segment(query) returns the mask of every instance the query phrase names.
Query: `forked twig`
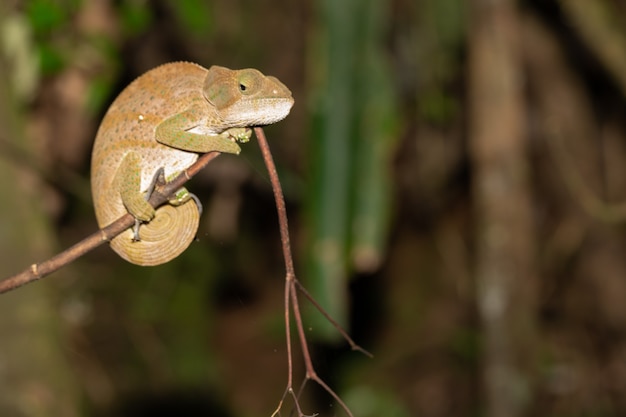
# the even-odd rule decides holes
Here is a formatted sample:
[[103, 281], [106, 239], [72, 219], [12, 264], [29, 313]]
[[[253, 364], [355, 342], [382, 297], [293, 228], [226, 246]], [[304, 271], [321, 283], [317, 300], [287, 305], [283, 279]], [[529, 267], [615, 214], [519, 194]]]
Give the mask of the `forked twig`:
[[290, 311], [293, 311], [296, 326], [304, 361], [306, 374], [305, 381], [312, 380], [324, 389], [344, 410], [349, 417], [353, 417], [352, 412], [342, 399], [318, 376], [312, 362], [304, 329], [297, 296], [297, 290], [300, 290], [313, 305], [337, 329], [350, 345], [353, 350], [358, 350], [371, 357], [371, 354], [359, 346], [349, 337], [347, 333], [314, 299], [296, 278], [291, 250], [285, 202], [277, 171], [262, 127], [255, 127], [255, 133], [268, 171], [274, 194], [278, 215], [282, 247], [286, 270], [285, 287], [285, 321], [288, 364], [288, 380], [286, 389], [276, 409], [270, 417], [275, 417], [279, 414], [286, 396], [289, 395], [293, 398], [298, 417], [307, 417], [300, 408], [298, 398], [293, 389], [293, 366], [290, 325]]

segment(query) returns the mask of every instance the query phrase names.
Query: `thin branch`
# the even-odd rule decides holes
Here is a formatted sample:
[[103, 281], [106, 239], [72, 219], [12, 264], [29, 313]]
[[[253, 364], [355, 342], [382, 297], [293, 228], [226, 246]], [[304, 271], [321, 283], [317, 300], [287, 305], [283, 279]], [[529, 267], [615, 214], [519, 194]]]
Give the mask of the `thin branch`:
[[334, 326], [341, 335], [348, 343], [352, 350], [360, 352], [370, 358], [373, 358], [373, 354], [363, 348], [354, 342], [345, 329], [322, 308], [321, 306], [298, 280], [296, 280], [295, 283], [298, 289], [308, 300], [324, 317], [329, 322]]
[[300, 394], [296, 395], [293, 389], [293, 361], [292, 356], [289, 311], [290, 304], [293, 312], [306, 370], [306, 380], [313, 380], [335, 399], [349, 417], [353, 417], [352, 413], [345, 403], [317, 374], [314, 368], [307, 342], [298, 301], [297, 290], [301, 291], [305, 296], [324, 317], [339, 330], [354, 350], [358, 350], [371, 357], [372, 355], [359, 346], [349, 337], [347, 333], [313, 298], [296, 278], [291, 251], [287, 216], [284, 198], [280, 182], [270, 150], [262, 128], [256, 127], [255, 132], [268, 171], [274, 194], [278, 215], [283, 254], [286, 268], [285, 289], [285, 312], [287, 347], [288, 363], [288, 382], [285, 392], [272, 416], [279, 415], [285, 398], [288, 394], [292, 396], [297, 413], [299, 417], [306, 417], [301, 410], [298, 399]]
[[267, 168], [275, 199], [276, 208], [277, 208], [282, 247], [286, 270], [287, 280], [295, 279], [295, 274], [291, 250], [286, 207], [283, 193], [279, 178], [267, 140], [261, 127], [256, 127], [254, 130]]
[[[135, 220], [132, 215], [126, 214], [114, 222], [92, 234], [71, 247], [47, 260], [37, 264], [33, 264], [22, 272], [0, 281], [0, 294], [10, 291], [27, 284], [41, 279], [67, 265], [83, 255], [115, 237], [133, 225]], [[216, 157], [220, 155], [219, 151], [201, 155], [197, 161], [186, 170], [182, 172], [170, 182], [157, 184], [148, 202], [156, 208], [166, 203], [172, 195]]]

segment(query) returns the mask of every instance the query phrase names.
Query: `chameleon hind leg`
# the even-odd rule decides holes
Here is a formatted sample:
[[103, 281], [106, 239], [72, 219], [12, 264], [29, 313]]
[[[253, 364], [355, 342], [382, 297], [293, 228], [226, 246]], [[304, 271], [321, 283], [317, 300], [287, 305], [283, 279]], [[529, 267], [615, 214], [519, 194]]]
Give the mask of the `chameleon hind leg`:
[[[170, 199], [170, 204], [165, 204], [154, 210], [147, 200], [154, 191], [157, 184], [151, 186], [148, 194], [141, 191], [140, 159], [137, 154], [129, 153], [123, 159], [116, 173], [114, 187], [118, 190], [123, 204], [127, 211], [136, 218], [135, 227], [131, 227], [123, 234], [112, 239], [110, 243], [112, 249], [125, 259], [135, 264], [145, 266], [152, 266], [165, 263], [178, 256], [193, 242], [196, 237], [199, 224], [199, 201], [190, 194], [180, 190]], [[158, 171], [155, 175], [158, 182], [162, 173]]]
[[[167, 201], [174, 206], [179, 206], [185, 203], [191, 199], [195, 202], [198, 210], [198, 215], [202, 214], [203, 207], [199, 199], [196, 195], [189, 192], [186, 188], [183, 187], [177, 191], [172, 198]], [[158, 183], [164, 183], [167, 181], [164, 174], [164, 168], [160, 167], [155, 173], [147, 190], [143, 195], [144, 200], [147, 202], [151, 197]], [[133, 227], [133, 241], [140, 241], [139, 229], [143, 221], [136, 217], [135, 218], [135, 223]]]
[[148, 202], [141, 190], [141, 160], [139, 154], [132, 152], [128, 152], [124, 157], [116, 173], [114, 180], [115, 185], [119, 191], [123, 205], [136, 220], [142, 222], [149, 222], [155, 215], [155, 210]]

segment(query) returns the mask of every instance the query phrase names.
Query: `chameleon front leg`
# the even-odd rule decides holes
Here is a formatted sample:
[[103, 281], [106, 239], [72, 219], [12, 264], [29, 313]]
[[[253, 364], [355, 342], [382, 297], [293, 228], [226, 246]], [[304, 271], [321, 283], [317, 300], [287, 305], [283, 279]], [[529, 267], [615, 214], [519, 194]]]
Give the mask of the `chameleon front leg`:
[[[165, 120], [158, 125], [156, 129], [155, 136], [157, 141], [165, 145], [190, 152], [203, 153], [216, 151], [226, 153], [239, 154], [241, 150], [236, 141], [243, 142], [247, 142], [251, 135], [251, 129], [247, 128], [232, 128], [218, 134], [196, 133], [188, 130], [195, 128], [203, 129], [202, 123], [206, 123], [202, 109], [193, 107], [183, 112], [175, 115]], [[206, 126], [208, 129], [212, 126]]]

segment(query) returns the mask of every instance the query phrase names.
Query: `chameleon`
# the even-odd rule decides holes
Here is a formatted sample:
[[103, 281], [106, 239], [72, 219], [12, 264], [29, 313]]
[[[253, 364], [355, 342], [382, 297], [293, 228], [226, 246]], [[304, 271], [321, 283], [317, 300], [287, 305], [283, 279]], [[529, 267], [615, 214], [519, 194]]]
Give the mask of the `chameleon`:
[[252, 132], [251, 127], [271, 124], [286, 118], [294, 103], [291, 91], [275, 77], [265, 75], [255, 69], [232, 70], [221, 66], [212, 66], [208, 69], [197, 64], [186, 62], [175, 62], [159, 66], [143, 74], [126, 87], [112, 103], [99, 126], [93, 148], [91, 164], [91, 188], [97, 222], [101, 229], [129, 212], [136, 220], [135, 225], [109, 241], [111, 248], [124, 259], [137, 265], [152, 266], [165, 263], [181, 254], [196, 237], [202, 205], [195, 196], [183, 188], [166, 204], [155, 210], [147, 201], [158, 174], [163, 174], [166, 180], [171, 179], [194, 163], [201, 153], [212, 152], [239, 154], [241, 149], [238, 143], [248, 142]]

